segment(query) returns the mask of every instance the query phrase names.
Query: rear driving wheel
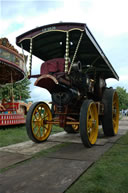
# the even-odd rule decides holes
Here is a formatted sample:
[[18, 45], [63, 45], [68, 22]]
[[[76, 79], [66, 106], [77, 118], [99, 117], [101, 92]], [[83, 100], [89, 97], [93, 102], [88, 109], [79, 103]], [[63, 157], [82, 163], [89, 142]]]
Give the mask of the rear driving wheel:
[[35, 142], [38, 143], [45, 141], [46, 141], [50, 134], [51, 133], [52, 125], [47, 123], [47, 121], [51, 121], [52, 119], [52, 115], [49, 107], [46, 103], [42, 102], [35, 102], [30, 108], [27, 115], [26, 122], [27, 133], [30, 139]]
[[102, 101], [104, 105], [104, 116], [102, 118], [102, 122], [104, 134], [107, 136], [113, 136], [117, 134], [118, 133], [119, 117], [119, 104], [117, 92], [114, 89], [110, 88], [112, 89], [106, 89], [104, 92]]
[[80, 112], [80, 133], [83, 144], [87, 147], [89, 147], [93, 146], [96, 142], [98, 134], [98, 115], [97, 108], [95, 104], [92, 100], [85, 100], [83, 104], [82, 105]]

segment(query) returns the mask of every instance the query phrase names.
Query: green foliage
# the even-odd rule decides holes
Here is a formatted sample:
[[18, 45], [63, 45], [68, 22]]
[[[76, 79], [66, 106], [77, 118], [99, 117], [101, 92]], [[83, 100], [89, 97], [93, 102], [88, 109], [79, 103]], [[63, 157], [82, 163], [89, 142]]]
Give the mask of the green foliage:
[[15, 83], [14, 86], [14, 91], [15, 99], [17, 100], [21, 99], [22, 100], [29, 99], [30, 97], [30, 89], [29, 91], [30, 87], [29, 89], [30, 81], [30, 80], [26, 78], [24, 80], [19, 83]]
[[12, 90], [12, 86], [11, 85], [8, 85], [0, 87], [0, 100], [2, 100], [4, 98], [8, 100], [10, 95], [12, 94], [10, 93]]
[[25, 100], [30, 98], [30, 89], [29, 91], [30, 79], [29, 81], [26, 77], [25, 79], [17, 83], [12, 84], [8, 84], [4, 86], [0, 87], [0, 99], [2, 100], [4, 97], [7, 101], [8, 100], [13, 96], [15, 100]]
[[128, 109], [128, 93], [125, 91], [127, 90], [122, 87], [117, 87], [116, 90], [118, 94], [119, 100], [119, 108], [120, 110], [125, 109], [123, 110]]

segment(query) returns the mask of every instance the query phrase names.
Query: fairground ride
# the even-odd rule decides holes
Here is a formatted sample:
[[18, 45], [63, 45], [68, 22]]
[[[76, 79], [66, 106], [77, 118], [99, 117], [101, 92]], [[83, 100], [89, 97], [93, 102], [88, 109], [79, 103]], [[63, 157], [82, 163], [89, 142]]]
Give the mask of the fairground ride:
[[[4, 87], [7, 83], [14, 84], [12, 83], [20, 81], [24, 79], [26, 74], [25, 56], [24, 56], [17, 51], [9, 42], [7, 38], [1, 38], [0, 41], [0, 87]], [[24, 124], [25, 122], [24, 114], [25, 115], [27, 111], [27, 104], [15, 101], [13, 95], [12, 95], [8, 101], [6, 98], [3, 98], [0, 105], [0, 126], [13, 125], [20, 124]]]

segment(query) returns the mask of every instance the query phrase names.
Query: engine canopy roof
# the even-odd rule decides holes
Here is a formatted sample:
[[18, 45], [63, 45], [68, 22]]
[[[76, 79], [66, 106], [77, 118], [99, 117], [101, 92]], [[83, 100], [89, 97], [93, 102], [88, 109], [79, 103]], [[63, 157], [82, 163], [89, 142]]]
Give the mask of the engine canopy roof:
[[56, 23], [54, 24], [47, 25], [39, 27], [38, 27], [27, 32], [21, 35], [16, 38], [16, 44], [24, 49], [29, 52], [30, 50], [30, 43], [32, 39], [32, 54], [41, 59], [45, 61], [55, 58], [64, 58], [65, 54], [66, 44], [66, 34], [68, 31], [69, 35], [69, 54], [71, 61], [72, 59], [78, 42], [80, 37], [81, 33], [83, 33], [83, 35], [77, 54], [76, 58], [81, 61], [83, 71], [87, 71], [89, 65], [91, 67], [88, 72], [91, 74], [94, 70], [98, 73], [102, 75], [105, 79], [110, 78], [114, 78], [118, 80], [119, 80], [119, 76], [117, 74], [109, 61], [102, 50], [92, 34], [85, 23]]

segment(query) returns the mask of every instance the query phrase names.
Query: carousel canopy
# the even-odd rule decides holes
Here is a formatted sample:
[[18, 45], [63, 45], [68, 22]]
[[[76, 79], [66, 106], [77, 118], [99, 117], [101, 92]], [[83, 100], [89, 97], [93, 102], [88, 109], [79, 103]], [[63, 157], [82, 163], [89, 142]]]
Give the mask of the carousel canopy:
[[10, 44], [7, 38], [1, 38], [0, 41], [0, 84], [3, 84], [16, 82], [21, 80], [24, 79], [25, 75], [26, 67], [25, 69], [24, 59], [23, 55], [19, 54], [17, 50]]

